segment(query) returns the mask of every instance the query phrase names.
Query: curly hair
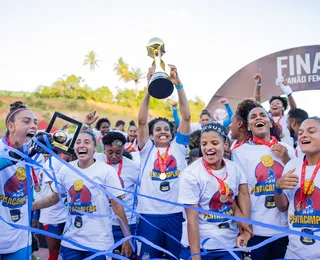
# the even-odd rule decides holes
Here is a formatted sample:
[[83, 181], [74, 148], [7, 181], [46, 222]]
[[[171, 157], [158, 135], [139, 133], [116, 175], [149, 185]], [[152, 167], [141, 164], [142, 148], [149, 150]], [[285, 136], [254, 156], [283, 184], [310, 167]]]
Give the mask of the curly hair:
[[102, 124], [105, 123], [107, 123], [110, 127], [111, 124], [108, 118], [100, 118], [97, 122], [95, 126], [95, 128], [99, 131]]
[[284, 97], [278, 96], [272, 96], [270, 100], [269, 101], [270, 106], [271, 104], [274, 100], [279, 100], [281, 101], [284, 108], [284, 109], [283, 113], [286, 109], [287, 111], [288, 105], [288, 99]]
[[190, 136], [190, 140], [189, 141], [188, 146], [190, 150], [198, 148], [200, 148], [201, 131], [202, 130], [197, 130], [193, 132], [192, 132]]
[[167, 118], [162, 117], [158, 117], [152, 120], [148, 123], [149, 131], [149, 135], [153, 135], [154, 128], [155, 124], [161, 121], [162, 121], [168, 124], [169, 126], [170, 132], [172, 136], [172, 141], [174, 138], [174, 127], [173, 123], [168, 120]]
[[243, 125], [245, 129], [248, 129], [248, 121], [247, 119], [249, 114], [252, 109], [258, 107], [262, 107], [262, 105], [254, 100], [249, 98], [242, 100], [239, 104], [238, 102], [237, 108], [235, 114], [242, 122], [243, 120]]
[[114, 131], [112, 131], [110, 132], [104, 136], [103, 136], [102, 140], [103, 144], [108, 146], [112, 146], [113, 142], [117, 140], [121, 142], [122, 142], [123, 146], [126, 142], [126, 139], [124, 135], [121, 133]]

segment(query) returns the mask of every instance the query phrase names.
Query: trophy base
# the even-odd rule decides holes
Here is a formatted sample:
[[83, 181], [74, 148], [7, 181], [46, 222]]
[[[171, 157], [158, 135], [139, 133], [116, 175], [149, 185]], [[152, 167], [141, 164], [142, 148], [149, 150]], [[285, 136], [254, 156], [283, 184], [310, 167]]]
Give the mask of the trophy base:
[[170, 80], [168, 75], [164, 72], [156, 72], [152, 77], [149, 84], [148, 91], [151, 96], [157, 99], [164, 99], [169, 97], [173, 92], [174, 88], [173, 84]]

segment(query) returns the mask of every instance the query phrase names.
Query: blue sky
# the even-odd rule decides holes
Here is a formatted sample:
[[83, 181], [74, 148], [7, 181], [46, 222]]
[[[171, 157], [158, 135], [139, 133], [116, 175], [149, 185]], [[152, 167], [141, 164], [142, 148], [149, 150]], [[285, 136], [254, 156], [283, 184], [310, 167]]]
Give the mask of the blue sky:
[[[145, 47], [149, 39], [155, 36], [162, 38], [166, 44], [165, 62], [176, 65], [189, 99], [198, 95], [207, 102], [221, 85], [235, 72], [250, 62], [268, 54], [285, 49], [306, 45], [319, 44], [319, 21], [320, 1], [263, 1], [243, 1], [177, 0], [147, 1], [143, 0], [103, 1], [57, 0], [53, 1], [43, 0], [32, 1], [2, 0], [0, 4], [0, 66], [1, 84], [0, 89], [33, 91], [38, 85], [49, 85], [63, 75], [73, 74], [83, 77], [93, 89], [107, 84], [113, 91], [117, 87], [133, 87], [134, 84], [119, 82], [113, 70], [114, 64], [120, 56], [130, 65], [147, 71], [152, 61], [147, 55]], [[315, 105], [320, 96], [319, 91], [295, 93], [298, 105], [314, 115], [319, 113]], [[100, 67], [94, 72], [90, 72], [88, 67], [83, 67], [84, 55], [93, 49], [101, 60]], [[141, 87], [145, 85], [143, 80]]]

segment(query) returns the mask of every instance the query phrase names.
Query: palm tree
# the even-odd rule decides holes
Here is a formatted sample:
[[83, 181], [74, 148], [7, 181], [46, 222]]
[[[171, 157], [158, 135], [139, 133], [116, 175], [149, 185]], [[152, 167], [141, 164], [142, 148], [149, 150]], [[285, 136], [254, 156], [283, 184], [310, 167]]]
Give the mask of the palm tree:
[[85, 58], [83, 66], [87, 65], [88, 63], [90, 66], [90, 71], [95, 71], [95, 68], [96, 66], [99, 67], [98, 62], [100, 62], [100, 60], [96, 60], [96, 56], [97, 56], [94, 51], [90, 51], [86, 56], [85, 54]]
[[136, 91], [138, 90], [138, 86], [141, 80], [141, 79], [145, 77], [140, 68], [131, 68], [130, 74], [130, 78], [132, 78], [129, 80], [133, 80], [135, 82], [136, 90]]
[[125, 62], [121, 56], [118, 60], [118, 63], [114, 64], [115, 65], [114, 70], [119, 77], [120, 80], [125, 80], [123, 81], [127, 82], [131, 80], [131, 72], [129, 70], [128, 66]]

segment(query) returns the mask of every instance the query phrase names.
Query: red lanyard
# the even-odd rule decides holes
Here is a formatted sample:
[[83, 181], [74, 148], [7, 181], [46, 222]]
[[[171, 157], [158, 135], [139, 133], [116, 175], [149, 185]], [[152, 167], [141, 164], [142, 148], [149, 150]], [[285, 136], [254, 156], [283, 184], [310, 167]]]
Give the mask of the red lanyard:
[[[123, 165], [123, 159], [121, 159], [119, 163], [117, 174], [120, 179], [120, 177]], [[110, 165], [110, 163], [111, 162], [107, 161], [107, 164]]]
[[[32, 176], [35, 187], [36, 185], [39, 186], [39, 182], [34, 169], [35, 168], [31, 167]], [[7, 138], [5, 139], [9, 147], [10, 147], [14, 148], [9, 139], [10, 138]]]
[[101, 142], [102, 138], [101, 136], [97, 139], [97, 143]]
[[[226, 187], [224, 182], [228, 177], [228, 172], [226, 169], [226, 175], [224, 179], [220, 179], [220, 178], [213, 174], [212, 170], [207, 162], [203, 159], [202, 160], [204, 165], [208, 173], [214, 177], [215, 177], [219, 184], [220, 185], [219, 190], [220, 194], [225, 195], [226, 195]], [[224, 166], [226, 166], [225, 162], [223, 161], [222, 161]]]
[[231, 148], [231, 152], [232, 152], [236, 149], [243, 145], [244, 144], [246, 140], [243, 140], [240, 144], [237, 139], [236, 142], [232, 149]]
[[256, 144], [263, 145], [265, 145], [269, 147], [273, 147], [271, 146], [278, 143], [278, 140], [273, 136], [271, 136], [271, 141], [269, 142], [258, 138], [254, 138], [250, 141]]
[[278, 127], [280, 124], [280, 122], [283, 117], [282, 114], [277, 121], [276, 124]]
[[135, 140], [133, 140], [130, 145], [126, 148], [127, 151], [131, 151], [132, 150], [132, 146], [133, 146]]
[[303, 163], [301, 175], [300, 194], [300, 202], [301, 204], [304, 200], [303, 196], [304, 194], [307, 195], [312, 184], [320, 168], [320, 160], [318, 160], [317, 164], [314, 170], [308, 185], [306, 192], [304, 192], [305, 179], [306, 171], [307, 161], [305, 158]]
[[165, 173], [166, 171], [167, 164], [168, 158], [168, 152], [170, 147], [169, 145], [166, 149], [164, 157], [164, 159], [161, 155], [159, 149], [157, 153], [157, 154], [159, 165], [160, 171], [161, 173]]

